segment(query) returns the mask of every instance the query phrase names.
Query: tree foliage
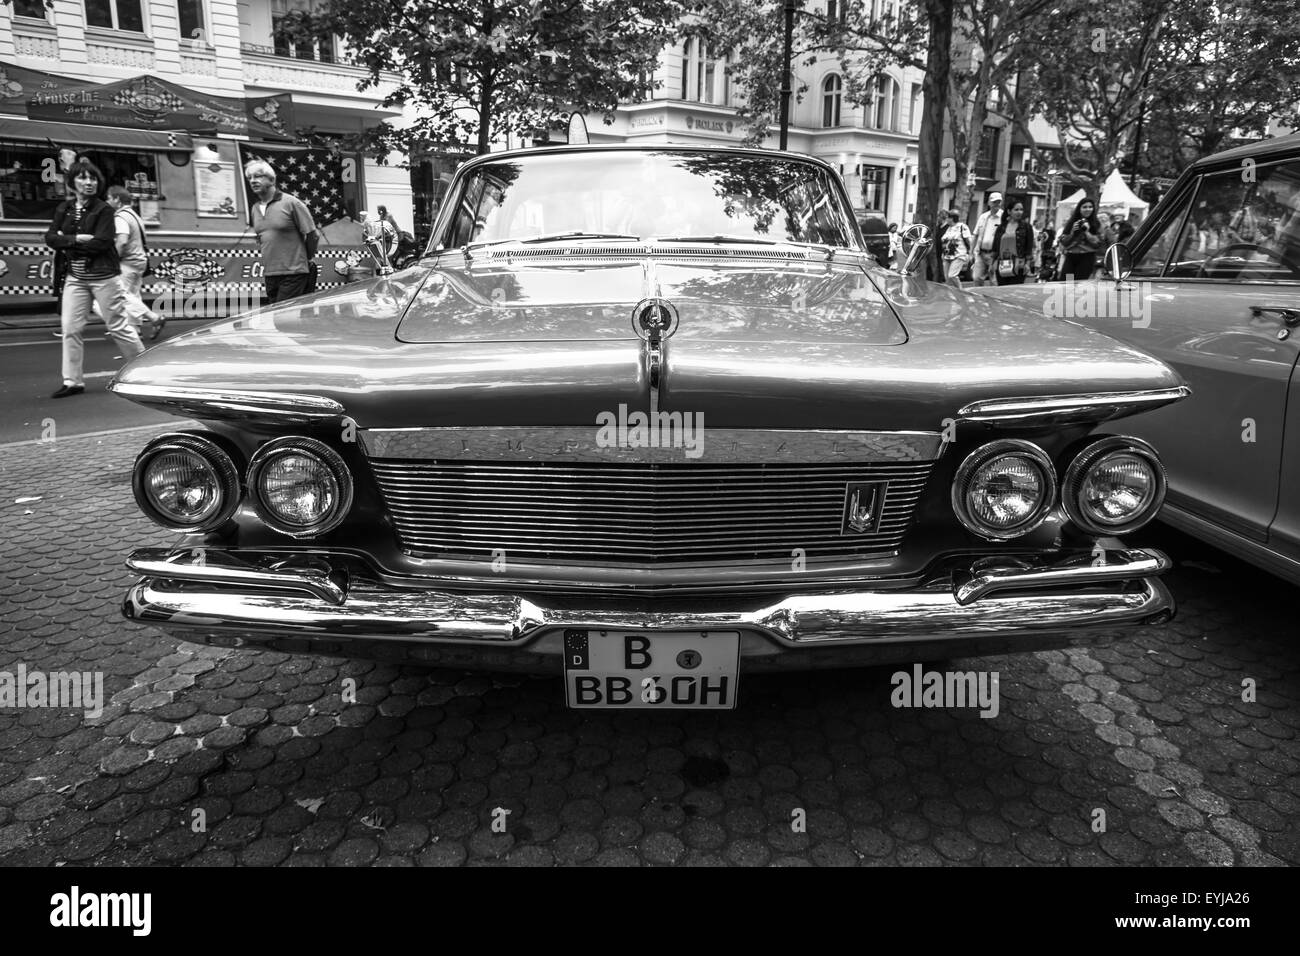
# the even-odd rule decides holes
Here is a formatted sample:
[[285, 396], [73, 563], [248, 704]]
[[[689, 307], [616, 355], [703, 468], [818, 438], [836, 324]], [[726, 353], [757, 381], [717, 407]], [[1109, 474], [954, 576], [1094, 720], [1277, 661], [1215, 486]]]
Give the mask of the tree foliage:
[[[417, 118], [406, 128], [383, 125], [372, 134], [372, 148], [409, 148], [427, 143], [473, 145], [481, 154], [494, 138], [509, 134], [524, 136], [558, 122], [569, 110], [603, 112], [608, 123], [617, 104], [642, 100], [650, 93], [658, 56], [678, 28], [685, 4], [672, 0], [465, 0], [331, 0], [324, 25], [344, 38], [358, 64], [370, 72], [362, 88], [372, 87], [396, 74], [395, 89], [382, 101], [385, 107], [407, 107]], [[320, 29], [321, 23], [300, 17], [303, 30]]]

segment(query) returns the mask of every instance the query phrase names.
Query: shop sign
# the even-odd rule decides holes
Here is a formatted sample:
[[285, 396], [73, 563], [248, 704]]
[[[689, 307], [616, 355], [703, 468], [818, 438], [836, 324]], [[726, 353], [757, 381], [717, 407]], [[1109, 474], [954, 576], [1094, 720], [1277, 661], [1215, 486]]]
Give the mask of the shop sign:
[[711, 117], [699, 117], [688, 113], [685, 117], [685, 125], [688, 130], [703, 132], [719, 132], [727, 134], [732, 134], [734, 126], [734, 121], [730, 119], [725, 120]]

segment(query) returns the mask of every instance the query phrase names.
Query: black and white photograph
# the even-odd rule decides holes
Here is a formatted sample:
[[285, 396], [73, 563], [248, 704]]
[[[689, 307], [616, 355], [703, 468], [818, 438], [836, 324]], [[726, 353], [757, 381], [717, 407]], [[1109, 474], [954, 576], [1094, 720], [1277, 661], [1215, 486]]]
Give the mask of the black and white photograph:
[[1300, 865], [1300, 33], [1290, 0], [0, 0], [0, 878], [44, 887], [32, 924], [143, 936], [173, 908], [160, 898], [115, 899], [111, 876], [147, 875], [159, 892], [217, 888], [213, 868], [246, 867], [251, 892], [305, 892], [258, 875], [270, 867], [889, 868], [881, 889], [923, 867], [1000, 912], [1002, 884], [1033, 911], [1059, 887], [1097, 887], [1085, 921], [1107, 937], [1203, 932], [1225, 946], [1265, 922], [1247, 876]]

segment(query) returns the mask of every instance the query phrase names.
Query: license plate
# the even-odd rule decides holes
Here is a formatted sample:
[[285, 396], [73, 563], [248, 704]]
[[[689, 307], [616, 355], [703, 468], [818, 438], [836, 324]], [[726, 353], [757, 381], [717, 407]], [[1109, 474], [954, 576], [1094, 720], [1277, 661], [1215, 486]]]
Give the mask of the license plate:
[[566, 699], [570, 708], [675, 709], [732, 709], [736, 706], [740, 632], [710, 631], [662, 632], [569, 629], [564, 632]]

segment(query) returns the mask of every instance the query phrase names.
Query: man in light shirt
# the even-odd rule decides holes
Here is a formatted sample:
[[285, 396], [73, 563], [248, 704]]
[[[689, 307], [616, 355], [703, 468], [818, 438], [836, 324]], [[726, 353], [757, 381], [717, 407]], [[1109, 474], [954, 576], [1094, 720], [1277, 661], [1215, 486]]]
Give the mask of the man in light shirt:
[[167, 321], [148, 307], [141, 298], [143, 275], [148, 265], [147, 240], [143, 222], [133, 207], [133, 197], [124, 186], [112, 186], [107, 193], [107, 201], [115, 211], [115, 244], [121, 264], [121, 280], [124, 290], [125, 315], [143, 336], [142, 322], [147, 321], [153, 325], [149, 340], [156, 340]]
[[994, 247], [994, 235], [1005, 217], [1002, 208], [1003, 195], [995, 191], [988, 195], [989, 207], [978, 219], [974, 231], [976, 248], [972, 265], [972, 278], [976, 285], [995, 285], [994, 269], [996, 261], [996, 251]]

